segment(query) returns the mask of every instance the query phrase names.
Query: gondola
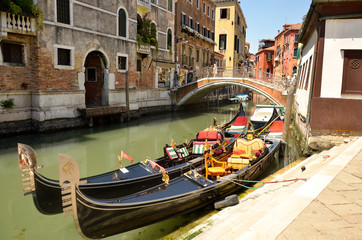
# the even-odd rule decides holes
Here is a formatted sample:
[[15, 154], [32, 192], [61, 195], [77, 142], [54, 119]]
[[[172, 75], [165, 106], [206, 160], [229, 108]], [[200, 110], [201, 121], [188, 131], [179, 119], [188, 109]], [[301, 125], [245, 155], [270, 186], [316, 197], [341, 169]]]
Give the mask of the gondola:
[[[205, 164], [165, 183], [130, 195], [111, 199], [98, 199], [88, 196], [79, 187], [79, 171], [77, 162], [67, 155], [59, 155], [59, 168], [60, 180], [64, 189], [63, 194], [64, 201], [70, 202], [71, 206], [64, 209], [65, 215], [72, 215], [77, 229], [83, 238], [95, 239], [107, 237], [151, 224], [179, 214], [183, 214], [206, 206], [233, 193], [243, 187], [238, 182], [242, 180], [250, 180], [255, 179], [266, 170], [278, 152], [280, 141], [255, 139], [248, 141], [244, 139], [236, 139], [232, 155], [226, 160], [217, 161], [213, 156], [214, 151], [210, 150], [205, 152], [204, 160]], [[241, 156], [246, 153], [241, 150], [256, 150], [249, 157]], [[253, 155], [259, 152], [259, 156]]]
[[[164, 175], [160, 169], [165, 169], [169, 178], [172, 179], [188, 171], [197, 167], [203, 163], [203, 158], [204, 146], [207, 140], [215, 146], [223, 147], [227, 149], [232, 148], [229, 146], [222, 146], [223, 136], [221, 133], [213, 131], [212, 136], [216, 139], [210, 139], [210, 133], [207, 131], [200, 131], [195, 139], [186, 144], [178, 145], [173, 145], [164, 147], [164, 156], [154, 160], [147, 159], [123, 168], [117, 169], [101, 174], [81, 179], [79, 187], [83, 192], [90, 196], [95, 197], [110, 198], [128, 195], [162, 183]], [[37, 158], [34, 149], [27, 145], [19, 143], [18, 148], [19, 167], [22, 171], [24, 191], [24, 195], [31, 194], [35, 205], [39, 212], [49, 215], [62, 213], [64, 202], [62, 205], [61, 190], [58, 180], [49, 179], [38, 172]], [[156, 163], [159, 169], [153, 169]]]

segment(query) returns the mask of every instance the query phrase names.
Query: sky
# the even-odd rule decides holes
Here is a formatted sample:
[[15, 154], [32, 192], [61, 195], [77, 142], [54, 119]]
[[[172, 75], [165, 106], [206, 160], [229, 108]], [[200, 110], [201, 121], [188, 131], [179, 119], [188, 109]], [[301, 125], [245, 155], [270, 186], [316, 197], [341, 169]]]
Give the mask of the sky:
[[291, 24], [302, 23], [303, 16], [307, 14], [312, 0], [239, 0], [241, 8], [245, 17], [247, 26], [246, 33], [246, 41], [250, 43], [250, 53], [256, 53], [258, 49], [259, 41], [263, 39], [274, 39], [278, 32], [278, 30], [282, 30], [284, 24]]

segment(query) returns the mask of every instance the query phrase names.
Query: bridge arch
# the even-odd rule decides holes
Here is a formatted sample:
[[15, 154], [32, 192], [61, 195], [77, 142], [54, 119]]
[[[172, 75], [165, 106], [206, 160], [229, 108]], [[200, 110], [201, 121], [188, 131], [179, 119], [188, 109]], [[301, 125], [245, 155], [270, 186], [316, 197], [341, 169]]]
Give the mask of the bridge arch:
[[[192, 90], [188, 91], [177, 103], [176, 106], [180, 106], [187, 105], [194, 103], [199, 102], [199, 100], [206, 96], [213, 91], [220, 88], [227, 86], [232, 86], [232, 85], [245, 87], [250, 89], [259, 94], [264, 96], [268, 99], [273, 103], [277, 105], [285, 105], [285, 103], [279, 101], [274, 97], [270, 94], [256, 86], [252, 85], [250, 79], [246, 78], [227, 78], [229, 79], [224, 78], [220, 79], [216, 78], [218, 80], [207, 78], [203, 78], [195, 82], [185, 85], [181, 87], [191, 87], [191, 85], [195, 85]], [[282, 94], [279, 90], [279, 94], [282, 95]]]

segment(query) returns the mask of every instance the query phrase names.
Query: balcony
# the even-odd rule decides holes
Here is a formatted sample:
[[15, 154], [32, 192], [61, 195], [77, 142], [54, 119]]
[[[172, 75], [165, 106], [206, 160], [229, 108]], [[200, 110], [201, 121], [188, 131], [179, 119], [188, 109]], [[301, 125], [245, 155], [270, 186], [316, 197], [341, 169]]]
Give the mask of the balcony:
[[13, 33], [36, 36], [36, 19], [31, 17], [4, 12], [0, 12], [0, 37], [6, 37], [9, 33]]
[[149, 44], [145, 43], [141, 43], [138, 47], [137, 45], [137, 53], [143, 54], [146, 55], [150, 55], [151, 53], [151, 49]]
[[151, 0], [137, 0], [137, 13], [141, 13], [139, 14], [143, 15], [150, 11], [151, 6], [150, 1]]

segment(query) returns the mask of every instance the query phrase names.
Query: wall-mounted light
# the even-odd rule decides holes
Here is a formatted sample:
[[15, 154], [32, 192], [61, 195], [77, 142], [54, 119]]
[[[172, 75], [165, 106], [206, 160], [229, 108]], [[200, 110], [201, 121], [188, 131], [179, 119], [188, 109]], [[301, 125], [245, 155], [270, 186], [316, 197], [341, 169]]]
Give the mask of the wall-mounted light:
[[188, 43], [188, 41], [187, 36], [179, 38], [176, 39], [176, 43], [183, 41], [184, 43]]

